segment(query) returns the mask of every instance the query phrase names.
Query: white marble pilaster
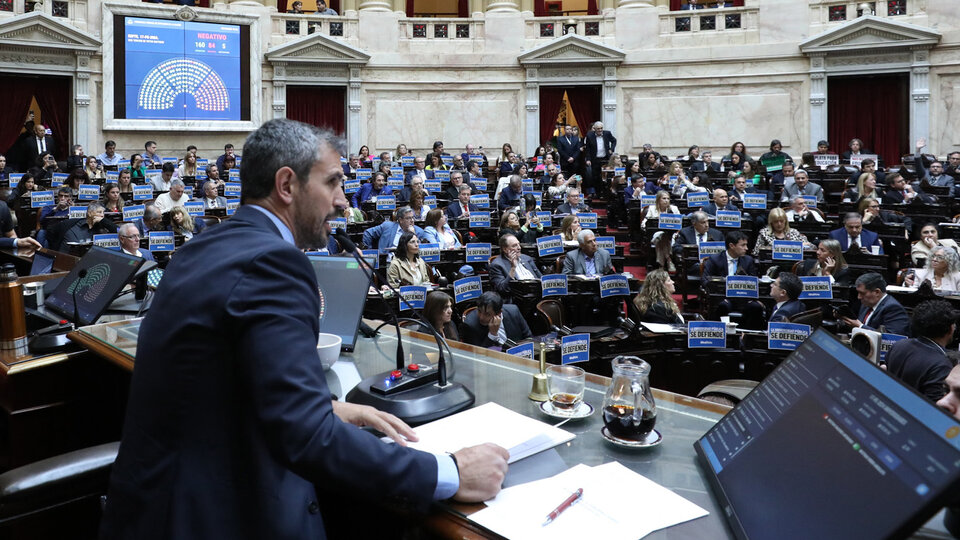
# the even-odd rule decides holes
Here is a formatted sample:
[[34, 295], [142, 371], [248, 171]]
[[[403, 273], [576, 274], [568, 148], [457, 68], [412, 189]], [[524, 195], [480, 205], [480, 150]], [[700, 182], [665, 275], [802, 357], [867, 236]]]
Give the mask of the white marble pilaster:
[[631, 8], [650, 7], [654, 7], [654, 4], [652, 0], [617, 0], [617, 8]]
[[540, 143], [539, 93], [538, 69], [533, 67], [528, 67], [525, 69], [526, 77], [525, 85], [526, 93], [525, 107], [526, 113], [526, 138], [525, 136], [526, 147], [523, 155], [532, 156], [535, 152]]
[[272, 111], [272, 118], [286, 118], [286, 62], [275, 62], [273, 65], [273, 88]]
[[393, 2], [389, 0], [360, 0], [358, 3], [358, 10], [364, 11], [389, 12], [393, 12], [394, 10]]
[[828, 105], [826, 101], [827, 91], [825, 60], [821, 54], [810, 57], [810, 121], [809, 144], [808, 148], [815, 149], [819, 140], [827, 140], [828, 128]]
[[930, 103], [929, 74], [930, 66], [928, 49], [913, 50], [910, 77], [911, 104], [910, 111], [910, 140], [911, 144], [919, 138], [925, 138], [929, 137], [930, 115]]
[[349, 70], [349, 75], [347, 93], [347, 106], [346, 129], [347, 146], [349, 149], [358, 148], [364, 143], [364, 136], [361, 132], [361, 68], [358, 66], [351, 66]]
[[73, 144], [81, 144], [87, 152], [91, 151], [89, 143], [89, 133], [90, 127], [88, 119], [90, 114], [89, 108], [91, 101], [89, 93], [90, 75], [90, 53], [84, 52], [78, 52], [76, 56], [76, 71], [74, 79], [74, 103]]
[[513, 13], [521, 11], [520, 10], [519, 0], [486, 0], [486, 13]]
[[604, 65], [602, 93], [602, 121], [605, 129], [616, 135], [617, 119], [617, 98], [616, 94], [617, 86], [617, 67], [612, 65]]

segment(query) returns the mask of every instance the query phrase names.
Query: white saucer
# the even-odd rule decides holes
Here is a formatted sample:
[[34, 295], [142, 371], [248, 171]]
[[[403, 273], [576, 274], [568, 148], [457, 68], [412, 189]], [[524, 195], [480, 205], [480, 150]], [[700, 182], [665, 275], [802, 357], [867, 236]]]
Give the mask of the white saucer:
[[548, 400], [540, 403], [539, 407], [542, 412], [552, 417], [566, 419], [579, 419], [588, 417], [593, 414], [594, 410], [593, 406], [583, 400], [575, 410], [561, 410], [553, 406], [551, 402]]
[[612, 436], [609, 432], [606, 426], [601, 429], [601, 434], [603, 438], [612, 443], [619, 446], [629, 448], [647, 448], [657, 446], [662, 442], [663, 438], [661, 434], [655, 429], [652, 430], [643, 441], [624, 439]]

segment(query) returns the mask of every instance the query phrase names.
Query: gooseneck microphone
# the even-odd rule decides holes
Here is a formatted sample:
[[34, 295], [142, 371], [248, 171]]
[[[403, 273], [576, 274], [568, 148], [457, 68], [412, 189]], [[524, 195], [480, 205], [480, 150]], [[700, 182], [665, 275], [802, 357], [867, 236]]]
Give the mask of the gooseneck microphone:
[[81, 269], [78, 273], [77, 281], [73, 288], [72, 294], [73, 308], [73, 321], [75, 329], [80, 327], [79, 313], [77, 299], [77, 292], [82, 282], [87, 275], [87, 269]]

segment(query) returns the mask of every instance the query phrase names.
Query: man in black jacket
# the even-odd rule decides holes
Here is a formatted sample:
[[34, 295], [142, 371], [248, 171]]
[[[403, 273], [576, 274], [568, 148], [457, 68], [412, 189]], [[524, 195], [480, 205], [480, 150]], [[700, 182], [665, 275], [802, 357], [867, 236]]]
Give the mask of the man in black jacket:
[[477, 302], [477, 309], [468, 314], [464, 320], [462, 333], [463, 341], [473, 345], [484, 347], [502, 346], [510, 341], [515, 342], [532, 337], [530, 329], [516, 306], [512, 304], [504, 304], [500, 295], [495, 292], [489, 291], [481, 295]]
[[933, 300], [920, 303], [914, 310], [911, 325], [914, 338], [898, 341], [886, 354], [887, 371], [931, 400], [936, 401], [944, 397], [945, 390], [945, 379], [953, 367], [954, 362], [947, 357], [945, 349], [951, 343], [956, 327], [957, 319], [960, 315], [949, 302], [941, 300]]

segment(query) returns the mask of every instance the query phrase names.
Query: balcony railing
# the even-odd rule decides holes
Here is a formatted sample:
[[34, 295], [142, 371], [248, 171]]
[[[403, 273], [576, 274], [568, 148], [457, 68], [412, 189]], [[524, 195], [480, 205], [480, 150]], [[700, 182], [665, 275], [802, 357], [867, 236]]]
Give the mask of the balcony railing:
[[614, 19], [600, 15], [592, 16], [560, 17], [538, 17], [525, 20], [525, 39], [538, 39], [542, 38], [549, 39], [560, 37], [572, 32], [585, 37], [606, 36], [612, 36], [614, 32]]
[[316, 33], [335, 38], [348, 39], [357, 38], [358, 18], [351, 18], [313, 15], [309, 14], [277, 14], [272, 15], [272, 32], [275, 43], [279, 37], [280, 42], [287, 41]]
[[[840, 2], [833, 0], [810, 1], [811, 17], [811, 23], [825, 25], [845, 22], [861, 16], [867, 13], [881, 17], [901, 17], [914, 15], [921, 11], [922, 7], [917, 0], [874, 0], [866, 2], [858, 1], [848, 1]], [[870, 9], [863, 9], [865, 3]]]
[[408, 40], [413, 41], [452, 41], [481, 39], [484, 35], [483, 28], [484, 20], [468, 18], [403, 18], [399, 20], [400, 28], [400, 41]]
[[662, 13], [660, 17], [660, 35], [680, 35], [707, 32], [723, 32], [757, 30], [759, 9], [755, 7], [725, 7], [687, 11], [674, 11]]

